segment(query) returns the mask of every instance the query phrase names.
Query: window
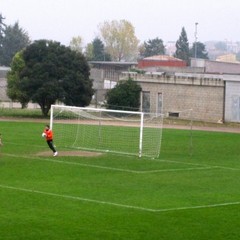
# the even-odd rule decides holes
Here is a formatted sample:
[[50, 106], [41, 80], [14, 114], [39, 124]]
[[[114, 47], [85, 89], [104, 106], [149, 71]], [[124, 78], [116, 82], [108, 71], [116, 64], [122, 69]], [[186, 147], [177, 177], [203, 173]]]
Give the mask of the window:
[[232, 98], [232, 107], [231, 105], [232, 119], [235, 121], [239, 121], [240, 119], [240, 96], [236, 95], [233, 95]]
[[179, 112], [169, 112], [169, 117], [179, 117]]
[[142, 111], [145, 112], [150, 112], [150, 92], [142, 92]]
[[157, 113], [162, 113], [163, 109], [163, 98], [162, 93], [158, 93], [157, 100]]

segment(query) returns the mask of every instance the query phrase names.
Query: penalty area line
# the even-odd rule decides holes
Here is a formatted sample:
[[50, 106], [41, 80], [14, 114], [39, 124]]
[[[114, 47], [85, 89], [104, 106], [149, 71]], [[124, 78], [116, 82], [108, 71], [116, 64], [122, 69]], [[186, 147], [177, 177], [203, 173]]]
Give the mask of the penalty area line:
[[[75, 162], [58, 160], [55, 158], [56, 159], [44, 158], [28, 156], [21, 156], [23, 158], [31, 159], [35, 159], [41, 161], [46, 161], [56, 163], [72, 165], [76, 165], [84, 167], [95, 168], [113, 171], [126, 172], [128, 173], [143, 174], [167, 172], [189, 171], [198, 170], [204, 170], [218, 168], [215, 166], [208, 166], [200, 167], [202, 165], [199, 165], [199, 167], [184, 168], [176, 168], [164, 169], [144, 170], [140, 171], [127, 169], [117, 168], [103, 166], [91, 164], [87, 164]], [[5, 155], [19, 158], [20, 156], [19, 156], [12, 154], [5, 154]]]
[[143, 173], [140, 171], [138, 171], [126, 169], [116, 168], [103, 166], [90, 164], [86, 164], [77, 162], [65, 161], [55, 159], [45, 158], [36, 157], [26, 156], [19, 156], [12, 154], [5, 154], [5, 155], [14, 157], [18, 157], [30, 159], [34, 159], [36, 160], [50, 162], [63, 164], [74, 165], [85, 167], [94, 168], [102, 169], [106, 170], [117, 171], [123, 172], [138, 173]]
[[45, 195], [62, 198], [68, 199], [81, 201], [84, 202], [95, 203], [105, 205], [109, 205], [117, 207], [132, 209], [140, 210], [144, 211], [153, 212], [156, 211], [153, 209], [141, 207], [128, 205], [115, 203], [111, 202], [97, 200], [74, 196], [68, 195], [59, 194], [48, 192], [40, 191], [31, 189], [21, 188], [5, 185], [0, 184], [0, 188], [8, 189], [13, 190], [25, 192], [38, 194]]
[[216, 168], [227, 170], [239, 171], [240, 170], [239, 168], [235, 168], [223, 166], [216, 165], [202, 164], [193, 163], [185, 162], [171, 160], [167, 160], [161, 159], [163, 160], [157, 159], [155, 159], [151, 161], [154, 161], [161, 162], [174, 163], [186, 165], [197, 166], [205, 167]]
[[103, 205], [116, 206], [114, 207], [124, 208], [143, 211], [157, 213], [165, 212], [178, 211], [189, 210], [200, 209], [213, 208], [229, 206], [236, 205], [240, 205], [240, 201], [234, 202], [228, 202], [216, 204], [202, 205], [197, 206], [181, 207], [162, 209], [155, 209], [147, 208], [136, 206], [122, 204], [105, 201], [98, 200], [94, 199], [91, 199], [80, 197], [68, 195], [59, 194], [48, 192], [41, 191], [30, 189], [16, 187], [5, 185], [0, 184], [0, 188], [4, 189], [8, 189], [12, 190], [25, 192], [44, 195], [61, 198], [75, 200], [85, 202], [94, 203]]
[[236, 205], [240, 205], [240, 202], [238, 201], [236, 202], [230, 202], [214, 204], [204, 205], [195, 206], [181, 207], [176, 208], [160, 209], [157, 210], [157, 209], [153, 212], [166, 212], [175, 211], [188, 210], [201, 209], [214, 208], [228, 206]]

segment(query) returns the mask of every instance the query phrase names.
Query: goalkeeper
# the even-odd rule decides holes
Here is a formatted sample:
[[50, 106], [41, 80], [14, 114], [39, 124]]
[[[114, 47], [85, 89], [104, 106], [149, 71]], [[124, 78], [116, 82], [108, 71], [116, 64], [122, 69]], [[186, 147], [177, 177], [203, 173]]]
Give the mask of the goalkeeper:
[[53, 156], [57, 156], [58, 154], [58, 153], [55, 148], [53, 142], [53, 132], [50, 128], [49, 125], [46, 125], [44, 130], [42, 134], [43, 135], [41, 136], [46, 138], [46, 141], [49, 147], [53, 152]]

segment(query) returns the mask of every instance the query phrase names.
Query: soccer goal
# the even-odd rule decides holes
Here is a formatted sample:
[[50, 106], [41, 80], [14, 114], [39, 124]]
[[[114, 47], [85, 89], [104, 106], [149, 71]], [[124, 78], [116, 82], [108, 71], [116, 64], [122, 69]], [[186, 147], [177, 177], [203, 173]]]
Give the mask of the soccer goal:
[[144, 156], [154, 158], [158, 157], [160, 153], [162, 134], [163, 115], [154, 114], [148, 113], [127, 111], [111, 110], [96, 108], [88, 108], [68, 106], [58, 105], [51, 105], [50, 126], [54, 131], [55, 141], [59, 149], [60, 148], [66, 148], [96, 151], [110, 152], [123, 154], [136, 155], [140, 157]]

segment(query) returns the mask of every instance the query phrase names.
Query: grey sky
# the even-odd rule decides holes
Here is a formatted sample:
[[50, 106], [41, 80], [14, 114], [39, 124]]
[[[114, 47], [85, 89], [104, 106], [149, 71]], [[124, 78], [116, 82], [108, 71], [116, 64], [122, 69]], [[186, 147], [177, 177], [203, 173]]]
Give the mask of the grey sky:
[[176, 41], [179, 37], [182, 27], [185, 27], [189, 42], [194, 42], [195, 23], [198, 22], [197, 33], [198, 41], [203, 42], [210, 40], [229, 41], [240, 41], [240, 13], [239, 15], [240, 4], [240, 0], [202, 0], [200, 1], [190, 0], [90, 0], [0, 0], [0, 12], [6, 18], [5, 21], [8, 25], [13, 24], [18, 20], [20, 27], [27, 31], [32, 40], [43, 39], [56, 40], [68, 46], [72, 37], [80, 36], [84, 39], [84, 44], [91, 42], [99, 33], [98, 28], [99, 24], [105, 21], [127, 19], [135, 28], [135, 33], [137, 37], [141, 42], [158, 37], [162, 39], [165, 43], [168, 41]]

